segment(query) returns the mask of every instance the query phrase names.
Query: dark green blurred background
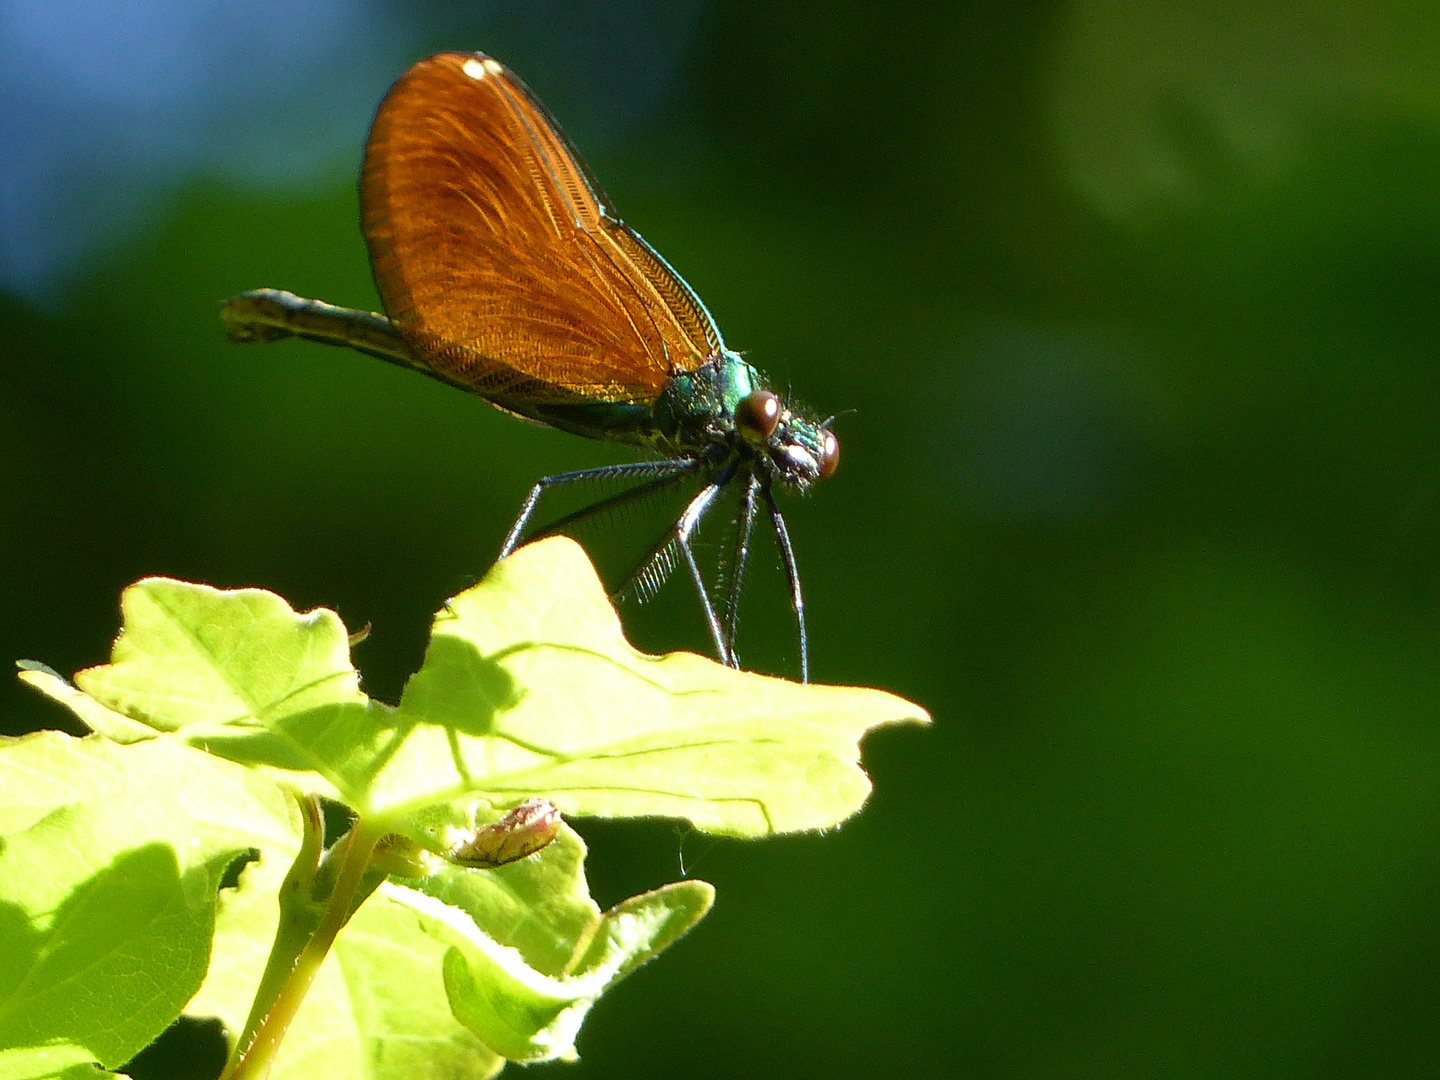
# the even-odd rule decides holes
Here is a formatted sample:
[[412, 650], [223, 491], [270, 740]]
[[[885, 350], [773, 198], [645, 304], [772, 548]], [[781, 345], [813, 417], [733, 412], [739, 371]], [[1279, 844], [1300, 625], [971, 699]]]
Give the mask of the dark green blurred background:
[[[1440, 28], [1435, 5], [1081, 0], [1072, 4], [716, 3], [65, 3], [14, 0], [0, 24], [0, 387], [0, 455], [8, 482], [0, 524], [0, 657], [42, 659], [66, 673], [106, 659], [122, 587], [147, 573], [268, 589], [375, 629], [356, 655], [371, 693], [393, 699], [421, 657], [431, 612], [483, 573], [530, 482], [543, 473], [625, 458], [610, 448], [515, 422], [452, 390], [344, 351], [297, 344], [245, 349], [222, 340], [216, 302], [243, 289], [271, 285], [357, 307], [375, 304], [353, 193], [364, 127], [385, 86], [411, 61], [440, 48], [484, 48], [517, 70], [560, 116], [625, 215], [699, 290], [733, 346], [837, 422], [845, 454], [836, 478], [786, 507], [808, 590], [816, 680], [887, 687], [930, 708], [935, 727], [881, 732], [866, 744], [876, 793], [865, 813], [833, 834], [742, 845], [681, 836], [670, 823], [586, 825], [596, 897], [606, 904], [689, 871], [718, 885], [717, 909], [686, 942], [602, 1001], [579, 1039], [582, 1063], [538, 1070], [558, 1076], [1429, 1077], [1440, 1075]], [[794, 671], [784, 595], [767, 548], [742, 631], [754, 667]], [[644, 648], [706, 648], [693, 600], [677, 582], [657, 606], [625, 617]], [[15, 682], [0, 683], [0, 715], [11, 732], [67, 722]], [[624, 558], [624, 543], [600, 537], [601, 562]]]

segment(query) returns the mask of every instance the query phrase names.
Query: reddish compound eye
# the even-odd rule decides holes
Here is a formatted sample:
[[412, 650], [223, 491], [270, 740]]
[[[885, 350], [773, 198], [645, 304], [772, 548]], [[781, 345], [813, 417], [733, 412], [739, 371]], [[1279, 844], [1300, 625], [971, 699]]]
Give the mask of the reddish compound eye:
[[736, 405], [734, 417], [736, 426], [746, 438], [754, 442], [766, 442], [774, 432], [778, 424], [782, 410], [778, 396], [770, 391], [758, 390], [749, 394]]
[[840, 451], [838, 439], [832, 432], [825, 430], [822, 434], [821, 453], [820, 457], [818, 478], [823, 479], [833, 474], [838, 466]]

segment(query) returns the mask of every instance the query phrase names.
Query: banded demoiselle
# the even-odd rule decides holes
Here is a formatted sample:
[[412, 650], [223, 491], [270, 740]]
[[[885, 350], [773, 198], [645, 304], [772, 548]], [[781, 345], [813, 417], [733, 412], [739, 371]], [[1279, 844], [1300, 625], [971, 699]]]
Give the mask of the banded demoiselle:
[[[809, 681], [808, 639], [800, 576], [786, 524], [772, 493], [774, 483], [801, 493], [836, 470], [840, 448], [827, 420], [818, 422], [769, 387], [760, 372], [725, 346], [713, 317], [683, 279], [619, 216], [559, 125], [521, 79], [486, 54], [442, 53], [415, 64], [393, 85], [379, 106], [367, 140], [360, 189], [363, 229], [385, 315], [344, 308], [265, 288], [227, 300], [222, 311], [231, 339], [250, 343], [296, 337], [354, 348], [480, 396], [503, 411], [578, 435], [642, 447], [661, 458], [544, 476], [533, 486], [500, 550], [503, 559], [527, 537], [559, 532], [591, 517], [698, 478], [700, 489], [614, 595], [653, 594], [682, 559], [695, 585], [718, 659], [737, 667], [736, 622], [754, 522], [761, 505], [773, 526], [796, 618], [801, 679]], [[691, 544], [702, 520], [730, 485], [738, 485], [735, 543], [718, 611]], [[544, 492], [565, 485], [618, 479], [635, 485], [531, 532], [527, 528]]]

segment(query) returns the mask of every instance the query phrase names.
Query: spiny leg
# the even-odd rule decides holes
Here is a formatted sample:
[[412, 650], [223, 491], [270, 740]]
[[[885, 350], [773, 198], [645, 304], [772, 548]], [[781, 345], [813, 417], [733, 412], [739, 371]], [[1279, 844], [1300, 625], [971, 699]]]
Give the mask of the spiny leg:
[[737, 465], [732, 461], [693, 498], [675, 524], [671, 526], [612, 596], [618, 600], [636, 591], [653, 594], [673, 569], [673, 548], [679, 548], [690, 570], [716, 650], [717, 659], [730, 666], [735, 666], [704, 580], [690, 545], [690, 538], [723, 489], [735, 476]]
[[657, 493], [673, 489], [692, 471], [688, 469], [657, 477], [578, 509], [532, 532], [525, 538], [527, 542], [543, 537], [566, 532], [573, 526], [595, 517], [648, 498]]
[[522, 505], [520, 513], [505, 539], [499, 557], [504, 559], [517, 547], [543, 493], [550, 488], [585, 482], [636, 477], [649, 478], [650, 482], [607, 498], [564, 517], [547, 528], [546, 532], [556, 531], [600, 513], [642, 498], [669, 483], [700, 468], [700, 462], [693, 458], [663, 461], [626, 463], [552, 475], [541, 478], [532, 488]]
[[738, 607], [748, 556], [749, 545], [754, 523], [756, 496], [761, 484], [759, 476], [752, 472], [748, 477], [745, 489], [741, 497], [736, 523], [736, 545], [730, 568], [731, 572], [722, 626], [726, 633], [727, 646], [731, 657], [738, 668], [739, 662], [735, 647], [738, 617]]
[[676, 524], [674, 537], [688, 566], [702, 605], [704, 616], [715, 646], [717, 657], [723, 664], [733, 667], [739, 666], [729, 648], [709, 595], [707, 587], [690, 544], [690, 537], [713, 504], [730, 475], [726, 476], [708, 485], [692, 500]]
[[769, 485], [765, 484], [760, 491], [769, 510], [790, 588], [792, 605], [796, 616], [800, 657], [801, 683], [808, 683], [809, 670], [808, 655], [808, 640], [801, 583], [793, 548], [784, 519], [774, 501]]
[[644, 603], [655, 597], [676, 566], [674, 526], [668, 528], [661, 538], [636, 565], [622, 583], [611, 594], [611, 601], [617, 604], [633, 597]]

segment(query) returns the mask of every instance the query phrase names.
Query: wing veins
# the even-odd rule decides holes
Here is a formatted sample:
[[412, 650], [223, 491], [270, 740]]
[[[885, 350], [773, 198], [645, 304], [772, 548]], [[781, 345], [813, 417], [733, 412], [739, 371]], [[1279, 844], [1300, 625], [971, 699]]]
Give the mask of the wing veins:
[[[654, 250], [622, 222], [563, 131], [520, 79], [484, 55], [442, 54], [413, 67], [382, 101], [369, 141], [362, 198], [376, 276], [387, 309], [417, 354], [438, 370], [487, 397], [542, 400], [560, 396], [638, 402], [653, 400], [671, 375], [703, 362], [720, 344], [719, 332], [699, 299]], [[473, 72], [477, 59], [484, 65], [483, 78]]]

